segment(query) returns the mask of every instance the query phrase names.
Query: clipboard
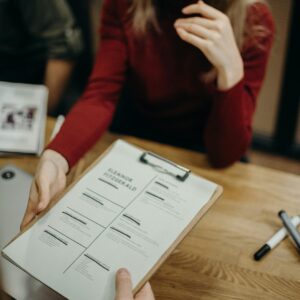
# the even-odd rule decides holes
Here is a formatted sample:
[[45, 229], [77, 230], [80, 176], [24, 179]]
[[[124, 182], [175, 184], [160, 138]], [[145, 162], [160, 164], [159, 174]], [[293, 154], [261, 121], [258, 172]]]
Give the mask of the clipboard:
[[191, 172], [192, 171], [188, 169], [171, 161], [156, 154], [151, 152], [146, 151], [141, 155], [140, 160], [141, 162], [150, 166], [157, 170], [159, 172], [172, 176], [178, 180], [182, 181], [183, 182], [187, 179]]
[[[150, 278], [162, 264], [188, 233], [198, 222], [201, 218], [214, 203], [221, 194], [223, 190], [221, 186], [218, 185], [210, 199], [190, 221], [189, 223], [166, 250], [152, 266], [150, 270], [145, 275], [136, 285], [133, 292], [136, 293]], [[137, 159], [141, 164], [145, 164], [144, 168], [153, 168], [158, 172], [174, 178], [183, 184], [187, 181], [192, 172], [188, 169], [158, 155], [141, 149], [135, 146], [132, 146], [142, 152], [141, 154]], [[28, 225], [13, 241], [9, 243], [7, 247], [21, 235], [26, 232], [43, 217], [70, 191], [76, 186], [81, 179], [94, 169], [94, 167], [104, 160], [118, 142], [117, 140], [74, 182], [61, 194], [56, 197], [49, 208], [36, 219], [33, 223]], [[41, 279], [34, 277], [39, 281]], [[23, 269], [26, 273], [28, 271]]]

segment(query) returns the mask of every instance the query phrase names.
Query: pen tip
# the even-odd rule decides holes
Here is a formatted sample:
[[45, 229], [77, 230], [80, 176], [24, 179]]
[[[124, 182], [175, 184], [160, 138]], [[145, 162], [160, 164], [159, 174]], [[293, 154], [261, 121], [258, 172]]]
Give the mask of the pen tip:
[[256, 261], [258, 261], [262, 259], [270, 250], [271, 252], [271, 248], [268, 244], [264, 244], [254, 255], [255, 256], [253, 256]]
[[278, 213], [279, 218], [281, 215], [282, 214], [286, 212], [284, 210], [280, 210]]

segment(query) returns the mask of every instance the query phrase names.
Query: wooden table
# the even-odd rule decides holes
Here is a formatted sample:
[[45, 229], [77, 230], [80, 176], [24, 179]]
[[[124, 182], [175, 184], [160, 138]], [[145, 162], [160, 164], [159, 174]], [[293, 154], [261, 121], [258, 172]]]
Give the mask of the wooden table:
[[[254, 261], [252, 257], [254, 252], [277, 230], [282, 226], [277, 214], [279, 210], [284, 209], [291, 215], [300, 214], [300, 177], [298, 176], [252, 165], [238, 163], [226, 170], [215, 170], [209, 167], [204, 156], [198, 153], [131, 137], [123, 137], [129, 142], [167, 157], [192, 169], [195, 173], [224, 186], [224, 194], [189, 234], [163, 265], [151, 280], [157, 299], [190, 299], [300, 299], [300, 257], [290, 240], [286, 239], [274, 250], [260, 262]], [[70, 176], [70, 181], [79, 174], [119, 136], [106, 134], [77, 165]], [[0, 167], [8, 163], [12, 163], [33, 174], [37, 163], [37, 157], [25, 157], [0, 158]], [[54, 125], [54, 119], [48, 119], [47, 137]]]

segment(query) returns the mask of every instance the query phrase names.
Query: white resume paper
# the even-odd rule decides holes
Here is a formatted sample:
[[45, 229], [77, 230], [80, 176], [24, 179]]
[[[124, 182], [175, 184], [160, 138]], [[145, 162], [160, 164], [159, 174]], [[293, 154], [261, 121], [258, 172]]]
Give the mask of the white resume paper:
[[143, 152], [139, 149], [119, 139], [112, 147], [110, 151], [84, 176], [62, 198], [50, 211], [29, 229], [3, 250], [4, 256], [24, 270], [45, 284], [65, 297], [71, 299], [114, 299], [115, 293], [115, 275], [117, 270], [123, 266], [131, 272], [134, 288], [141, 281], [186, 228], [204, 206], [213, 196], [218, 186], [211, 182], [192, 174], [183, 182], [148, 165], [141, 163], [139, 159]]

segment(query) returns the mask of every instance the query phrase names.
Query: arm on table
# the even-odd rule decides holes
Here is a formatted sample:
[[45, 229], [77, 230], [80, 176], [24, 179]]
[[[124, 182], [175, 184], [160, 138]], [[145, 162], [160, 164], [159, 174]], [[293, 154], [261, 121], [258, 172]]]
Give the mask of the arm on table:
[[204, 136], [205, 146], [207, 150], [209, 160], [214, 167], [226, 167], [238, 160], [244, 155], [252, 139], [252, 120], [255, 110], [257, 97], [263, 81], [274, 35], [274, 25], [271, 14], [266, 6], [262, 5], [257, 5], [252, 8], [252, 13], [257, 13], [257, 19], [264, 24], [258, 24], [265, 27], [267, 31], [263, 38], [259, 38], [252, 45], [244, 47], [242, 54], [244, 65], [244, 78], [233, 87], [226, 91], [220, 91], [215, 87], [211, 87], [213, 98], [213, 102], [212, 109], [209, 116]]
[[101, 136], [106, 130], [110, 124], [125, 80], [125, 75], [127, 67], [127, 46], [122, 26], [122, 17], [118, 9], [118, 2], [114, 0], [108, 0], [103, 4], [101, 23], [101, 40], [94, 67], [85, 91], [82, 96], [67, 116], [65, 121], [60, 131], [55, 138], [47, 147], [48, 148], [58, 152], [66, 158], [69, 164], [70, 168], [82, 157]]

